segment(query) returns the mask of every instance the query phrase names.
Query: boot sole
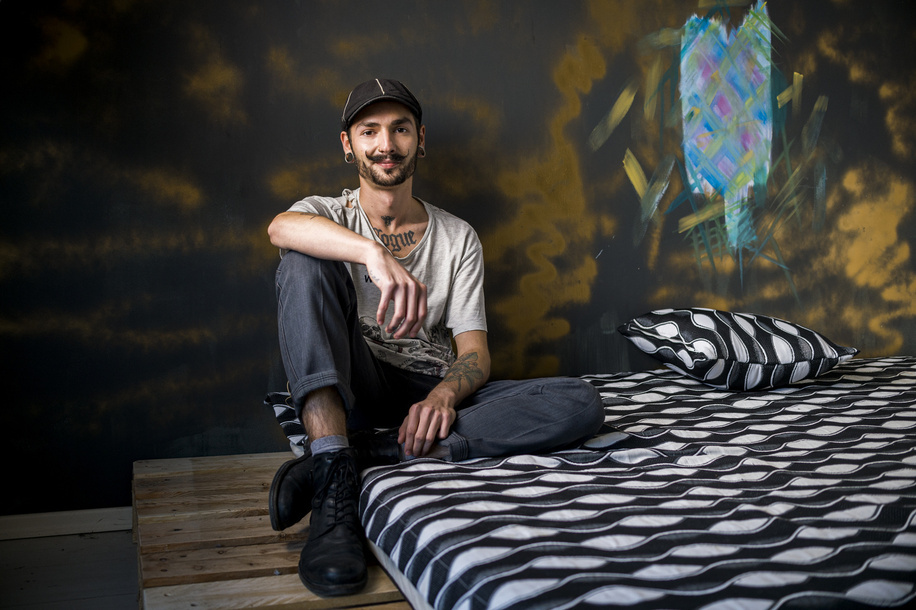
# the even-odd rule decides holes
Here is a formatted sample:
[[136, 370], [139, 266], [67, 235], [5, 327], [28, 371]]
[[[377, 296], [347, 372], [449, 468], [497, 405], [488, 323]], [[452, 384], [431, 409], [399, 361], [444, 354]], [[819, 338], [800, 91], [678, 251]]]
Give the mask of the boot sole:
[[357, 594], [364, 589], [368, 581], [368, 575], [358, 583], [334, 585], [311, 583], [299, 573], [300, 580], [307, 589], [318, 596], [325, 597], [337, 597]]

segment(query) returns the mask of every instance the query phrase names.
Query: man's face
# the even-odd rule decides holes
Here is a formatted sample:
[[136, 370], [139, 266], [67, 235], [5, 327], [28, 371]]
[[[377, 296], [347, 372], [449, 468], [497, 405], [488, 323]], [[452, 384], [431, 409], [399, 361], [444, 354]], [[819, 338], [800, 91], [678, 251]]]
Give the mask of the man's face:
[[356, 116], [348, 131], [341, 135], [345, 150], [348, 142], [354, 155], [360, 177], [375, 185], [382, 187], [393, 187], [401, 185], [411, 178], [416, 168], [418, 147], [423, 143], [424, 129], [417, 126], [415, 117], [406, 107], [398, 103], [385, 101], [373, 103]]

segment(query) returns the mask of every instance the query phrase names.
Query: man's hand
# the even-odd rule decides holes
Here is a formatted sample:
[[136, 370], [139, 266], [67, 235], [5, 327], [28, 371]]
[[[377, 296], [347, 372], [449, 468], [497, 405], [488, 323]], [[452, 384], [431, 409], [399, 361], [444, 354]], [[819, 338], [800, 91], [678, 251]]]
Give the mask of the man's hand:
[[439, 398], [434, 390], [426, 399], [411, 406], [407, 416], [399, 429], [398, 442], [404, 444], [405, 455], [421, 457], [430, 451], [437, 440], [446, 438], [457, 416], [455, 409], [446, 401]]
[[393, 310], [390, 322], [385, 329], [389, 333], [393, 333], [393, 338], [398, 339], [417, 336], [427, 315], [427, 287], [415, 278], [383, 247], [379, 246], [374, 253], [367, 258], [366, 265], [369, 275], [373, 282], [381, 290], [381, 295], [376, 320], [381, 327], [384, 323], [389, 306], [393, 301]]
[[455, 407], [487, 382], [490, 371], [490, 360], [486, 331], [468, 331], [455, 336], [458, 357], [441, 382], [429, 394], [426, 399], [411, 406], [399, 430], [398, 443], [404, 443], [405, 455], [421, 457], [431, 450], [437, 439], [445, 439], [458, 416]]

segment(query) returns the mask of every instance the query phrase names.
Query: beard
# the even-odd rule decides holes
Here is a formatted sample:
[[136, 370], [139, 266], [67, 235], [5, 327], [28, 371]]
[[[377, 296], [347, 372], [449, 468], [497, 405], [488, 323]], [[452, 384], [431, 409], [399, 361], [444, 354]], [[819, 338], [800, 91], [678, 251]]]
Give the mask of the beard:
[[[377, 186], [386, 187], [399, 186], [408, 180], [415, 172], [418, 159], [417, 152], [409, 156], [396, 154], [371, 156], [367, 156], [368, 161], [375, 163], [387, 161], [394, 161], [400, 164], [396, 167], [389, 169], [382, 169], [376, 166], [371, 166], [366, 162], [360, 159], [357, 164], [359, 175]], [[407, 158], [407, 163], [402, 162]]]

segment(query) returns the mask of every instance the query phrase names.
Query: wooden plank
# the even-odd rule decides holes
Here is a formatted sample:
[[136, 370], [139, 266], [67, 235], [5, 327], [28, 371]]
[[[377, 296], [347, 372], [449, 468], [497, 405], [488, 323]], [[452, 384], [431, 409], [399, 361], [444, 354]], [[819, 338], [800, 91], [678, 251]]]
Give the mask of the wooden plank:
[[249, 496], [228, 499], [223, 501], [218, 497], [211, 500], [184, 499], [166, 504], [159, 502], [145, 505], [139, 504], [140, 512], [137, 518], [137, 524], [161, 523], [186, 521], [190, 519], [217, 519], [239, 517], [250, 517], [268, 515], [267, 494], [255, 497]]
[[370, 566], [369, 571], [369, 582], [363, 591], [353, 596], [322, 598], [308, 591], [301, 582], [297, 574], [292, 574], [225, 581], [148, 588], [143, 590], [142, 598], [144, 610], [194, 610], [251, 608], [316, 609], [370, 606], [381, 603], [398, 602], [403, 599], [398, 590], [379, 566]]
[[259, 490], [252, 492], [240, 492], [227, 490], [221, 493], [205, 491], [199, 494], [189, 490], [155, 497], [142, 497], [135, 500], [135, 507], [139, 511], [137, 523], [152, 520], [159, 520], [176, 515], [191, 517], [196, 513], [209, 512], [225, 512], [227, 517], [233, 514], [241, 516], [267, 513], [268, 489]]
[[270, 485], [273, 472], [263, 478], [260, 474], [236, 473], [229, 471], [221, 471], [220, 473], [198, 476], [163, 478], [137, 481], [135, 488], [136, 499], [140, 501], [175, 498], [191, 495], [202, 497], [225, 494], [266, 494]]
[[301, 550], [305, 543], [304, 539], [284, 544], [273, 544], [201, 549], [144, 554], [140, 554], [140, 580], [142, 588], [229, 580], [286, 574], [296, 574]]
[[224, 547], [274, 543], [286, 543], [307, 537], [307, 521], [281, 532], [276, 532], [272, 529], [267, 515], [253, 517], [237, 517], [214, 519], [206, 519], [172, 522], [159, 522], [145, 523], [141, 521], [138, 525], [137, 538], [141, 554], [158, 553], [167, 551], [188, 550], [220, 546]]
[[292, 453], [288, 452], [283, 452], [185, 458], [177, 458], [135, 461], [133, 470], [134, 478], [139, 479], [174, 476], [181, 473], [201, 473], [217, 471], [276, 470], [284, 462], [292, 458]]
[[269, 485], [278, 467], [292, 456], [283, 453], [156, 460], [135, 463], [132, 492], [142, 606], [147, 610], [179, 608], [323, 608], [370, 607], [379, 610], [406, 610], [410, 607], [379, 565], [370, 564], [370, 582], [359, 595], [340, 598], [321, 598], [309, 592], [300, 582], [297, 572], [299, 556], [308, 534], [308, 519], [284, 532], [274, 532], [270, 526], [267, 507]]

